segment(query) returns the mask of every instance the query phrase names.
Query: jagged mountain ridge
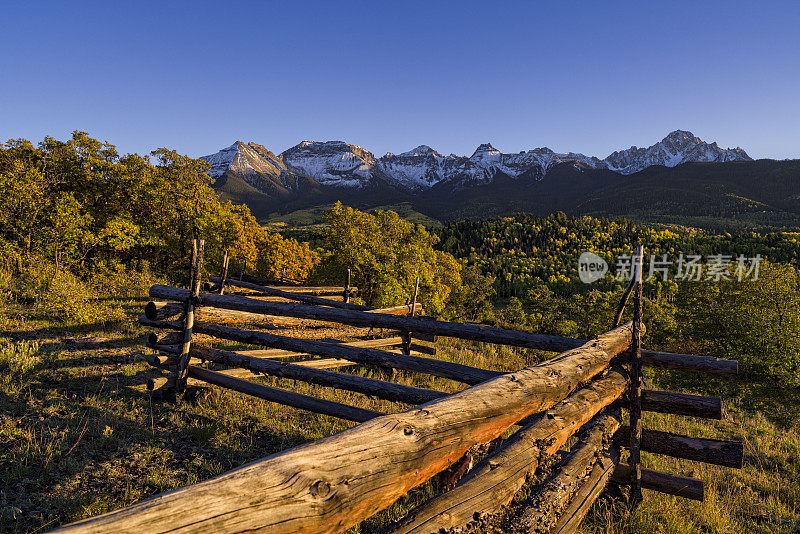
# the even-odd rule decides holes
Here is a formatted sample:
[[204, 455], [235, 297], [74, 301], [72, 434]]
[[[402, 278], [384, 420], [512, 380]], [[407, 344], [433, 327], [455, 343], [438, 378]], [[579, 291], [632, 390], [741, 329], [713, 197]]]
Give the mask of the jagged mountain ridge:
[[262, 192], [278, 188], [287, 192], [297, 190], [303, 178], [313, 180], [313, 185], [352, 188], [386, 185], [411, 192], [421, 192], [438, 185], [454, 190], [491, 183], [498, 174], [512, 178], [526, 177], [541, 181], [555, 165], [569, 164], [578, 169], [606, 169], [625, 176], [655, 165], [670, 167], [687, 162], [707, 162], [748, 161], [752, 159], [740, 148], [722, 149], [715, 143], [706, 143], [688, 131], [676, 130], [659, 142], [647, 148], [634, 147], [613, 153], [603, 160], [578, 153], [557, 153], [546, 147], [510, 154], [502, 153], [488, 143], [480, 145], [471, 156], [443, 155], [425, 144], [398, 155], [388, 153], [378, 159], [365, 148], [340, 141], [304, 141], [277, 156], [261, 145], [239, 141], [217, 153], [201, 158], [212, 164], [211, 175], [215, 177], [231, 172]]
[[626, 150], [616, 151], [607, 157], [604, 161], [608, 169], [626, 175], [635, 173], [654, 165], [662, 165], [668, 167], [674, 167], [679, 164], [690, 162], [711, 162], [750, 161], [751, 159], [741, 147], [721, 149], [716, 142], [709, 144], [696, 137], [690, 132], [682, 130], [672, 132], [660, 142], [647, 148], [638, 148], [634, 146]]
[[274, 193], [276, 189], [281, 193], [286, 193], [297, 190], [306, 176], [292, 171], [286, 165], [283, 160], [283, 155], [277, 156], [263, 146], [252, 142], [246, 143], [237, 140], [235, 143], [214, 154], [201, 158], [211, 164], [209, 174], [213, 177], [218, 177], [228, 172], [233, 173], [258, 190], [265, 193]]

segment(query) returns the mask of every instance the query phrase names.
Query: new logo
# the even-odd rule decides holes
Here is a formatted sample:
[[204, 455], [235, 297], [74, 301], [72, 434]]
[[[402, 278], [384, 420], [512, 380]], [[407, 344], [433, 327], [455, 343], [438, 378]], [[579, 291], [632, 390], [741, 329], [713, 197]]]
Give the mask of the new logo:
[[579, 278], [582, 282], [587, 284], [595, 282], [603, 278], [608, 271], [608, 264], [603, 258], [591, 252], [584, 252], [579, 256], [578, 267]]

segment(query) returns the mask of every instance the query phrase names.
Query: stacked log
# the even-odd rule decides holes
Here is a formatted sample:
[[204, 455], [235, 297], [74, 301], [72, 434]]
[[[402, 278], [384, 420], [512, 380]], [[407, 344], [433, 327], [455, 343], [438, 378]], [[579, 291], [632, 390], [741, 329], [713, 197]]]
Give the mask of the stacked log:
[[[634, 461], [639, 450], [740, 468], [743, 454], [741, 444], [652, 431], [638, 427], [633, 441], [630, 429], [621, 425], [617, 402], [628, 386], [629, 373], [614, 358], [632, 347], [639, 357], [632, 364], [729, 376], [737, 371], [736, 361], [639, 349], [640, 324], [619, 327], [590, 341], [417, 317], [417, 304], [378, 310], [350, 303], [351, 287], [318, 288], [276, 284], [242, 274], [239, 281], [226, 278], [224, 267], [217, 286], [249, 292], [248, 296], [201, 293], [190, 300], [190, 292], [167, 286], [152, 286], [150, 295], [180, 303], [149, 303], [140, 323], [175, 332], [162, 337], [153, 336], [147, 343], [167, 357], [150, 356], [151, 365], [172, 370], [183, 368], [191, 382], [211, 384], [289, 406], [363, 423], [344, 432], [245, 466], [222, 476], [67, 528], [75, 532], [198, 530], [226, 532], [265, 530], [272, 532], [340, 532], [370, 516], [451, 465], [464, 463], [468, 451], [497, 438], [515, 423], [521, 427], [446, 492], [421, 505], [394, 527], [394, 532], [434, 532], [468, 523], [476, 515], [496, 512], [505, 506], [538, 468], [582, 428], [581, 438], [536, 496], [522, 511], [522, 523], [532, 531], [573, 532], [609, 480], [690, 498], [703, 498], [703, 482], [619, 463], [619, 448], [630, 447]], [[436, 354], [430, 345], [438, 335], [563, 353], [541, 364], [508, 374], [412, 355], [416, 352]], [[400, 337], [344, 343], [336, 340], [317, 341], [211, 323], [226, 316], [233, 320], [318, 321], [397, 331]], [[420, 406], [397, 414], [387, 414], [296, 393], [247, 380], [260, 373]], [[634, 404], [642, 410], [720, 419], [725, 415], [720, 398], [633, 389]], [[335, 366], [366, 364], [434, 375], [473, 385], [455, 395], [327, 370]], [[181, 345], [178, 332], [186, 332], [186, 302], [191, 302], [196, 314], [192, 333], [271, 348], [233, 352], [194, 343]], [[236, 368], [214, 372], [194, 364], [205, 360]], [[305, 354], [322, 358], [288, 363], [276, 359]], [[400, 345], [400, 351], [378, 349]], [[638, 286], [636, 304], [642, 304]]]
[[619, 452], [611, 445], [612, 437], [621, 424], [620, 409], [614, 409], [597, 416], [583, 431], [578, 441], [572, 448], [569, 455], [559, 465], [555, 475], [548, 480], [536, 493], [532, 503], [527, 504], [518, 513], [517, 523], [531, 532], [542, 532], [559, 533], [574, 532], [613, 474], [619, 461]]
[[583, 347], [569, 351], [546, 363], [500, 376], [451, 396], [430, 402], [405, 412], [378, 417], [332, 436], [253, 463], [211, 480], [163, 494], [141, 503], [66, 527], [65, 532], [201, 530], [221, 532], [256, 530], [275, 532], [340, 532], [381, 510], [456, 461], [474, 445], [494, 440], [517, 421], [553, 406], [568, 397], [570, 393], [608, 367], [610, 360], [629, 346], [631, 333], [629, 324], [599, 337]]
[[[389, 316], [376, 310], [364, 312], [354, 310], [344, 310], [327, 307], [279, 302], [265, 302], [245, 297], [202, 293], [199, 298], [201, 305], [260, 314], [289, 317], [338, 323], [361, 327], [383, 328], [427, 334], [559, 352], [582, 346], [587, 341], [577, 339], [510, 330], [474, 324], [452, 323], [417, 317]], [[687, 371], [713, 372], [722, 375], [733, 374], [737, 367], [736, 362], [714, 358], [642, 350], [643, 364]], [[187, 290], [155, 284], [150, 290], [150, 297], [182, 301], [187, 297]]]
[[604, 376], [547, 411], [542, 416], [520, 429], [505, 442], [503, 447], [483, 460], [451, 491], [433, 498], [410, 512], [392, 532], [396, 534], [423, 534], [465, 525], [477, 514], [494, 513], [510, 502], [516, 493], [536, 470], [543, 458], [555, 454], [578, 429], [624, 393], [627, 386], [627, 373], [612, 369]]

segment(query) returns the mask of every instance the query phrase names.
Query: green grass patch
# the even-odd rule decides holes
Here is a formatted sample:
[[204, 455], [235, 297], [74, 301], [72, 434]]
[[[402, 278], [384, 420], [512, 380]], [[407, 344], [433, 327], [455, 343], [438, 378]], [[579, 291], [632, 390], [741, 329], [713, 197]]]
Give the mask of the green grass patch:
[[[68, 323], [32, 305], [7, 304], [2, 311], [5, 322], [0, 328], [0, 532], [37, 532], [123, 507], [159, 493], [207, 479], [273, 453], [349, 428], [353, 423], [309, 413], [215, 388], [197, 403], [176, 405], [153, 402], [144, 386], [147, 379], [159, 375], [144, 362], [146, 351], [141, 345], [147, 332], [134, 324], [143, 302], [129, 298], [109, 301], [109, 305], [124, 311], [126, 320], [116, 323]], [[731, 415], [724, 422], [646, 413], [644, 427], [698, 436], [744, 440], [746, 451], [745, 468], [738, 470], [643, 454], [645, 466], [705, 480], [708, 499], [703, 504], [645, 491], [645, 502], [636, 510], [601, 500], [582, 527], [583, 532], [788, 532], [777, 520], [797, 522], [800, 505], [800, 403], [796, 390], [788, 392], [767, 383], [660, 372], [647, 376], [653, 387], [724, 396]], [[439, 340], [437, 357], [485, 368], [513, 370], [547, 359], [548, 353], [453, 340]], [[298, 382], [264, 377], [264, 383], [366, 408], [391, 412], [401, 411], [408, 406]], [[414, 490], [389, 509], [353, 528], [352, 532], [375, 532], [436, 492], [432, 482]], [[399, 372], [391, 380], [455, 393], [464, 385], [430, 376]], [[74, 351], [62, 341], [76, 332], [110, 338], [102, 348]], [[348, 370], [363, 376], [387, 378], [379, 368], [357, 367]]]

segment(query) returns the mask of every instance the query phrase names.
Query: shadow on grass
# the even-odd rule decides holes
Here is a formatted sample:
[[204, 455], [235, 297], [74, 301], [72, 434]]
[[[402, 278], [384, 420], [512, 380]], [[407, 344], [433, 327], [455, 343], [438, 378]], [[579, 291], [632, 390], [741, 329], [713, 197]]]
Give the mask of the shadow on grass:
[[216, 406], [229, 399], [211, 399], [195, 405], [154, 402], [147, 391], [133, 388], [155, 373], [147, 368], [132, 374], [119, 370], [92, 376], [71, 376], [62, 370], [54, 369], [50, 372], [31, 373], [24, 387], [13, 393], [0, 388], [0, 406], [8, 418], [0, 434], [4, 451], [0, 458], [0, 479], [4, 488], [3, 505], [0, 509], [0, 532], [18, 532], [49, 528], [115, 509], [172, 489], [203, 480], [309, 440], [306, 432], [285, 427], [274, 428], [269, 421], [261, 421], [246, 413], [235, 417], [219, 418]]
[[13, 341], [30, 340], [54, 340], [63, 337], [72, 337], [82, 334], [86, 335], [93, 333], [117, 330], [124, 325], [130, 325], [130, 319], [117, 320], [104, 322], [103, 321], [83, 324], [73, 325], [66, 324], [62, 326], [45, 327], [29, 329], [0, 329], [0, 337], [7, 337]]
[[721, 397], [731, 411], [740, 409], [752, 413], [759, 412], [776, 425], [783, 428], [790, 428], [800, 420], [800, 389], [782, 386], [774, 382], [740, 375], [732, 377], [718, 377], [694, 373], [671, 372], [654, 369], [652, 375], [652, 382], [661, 389]]

